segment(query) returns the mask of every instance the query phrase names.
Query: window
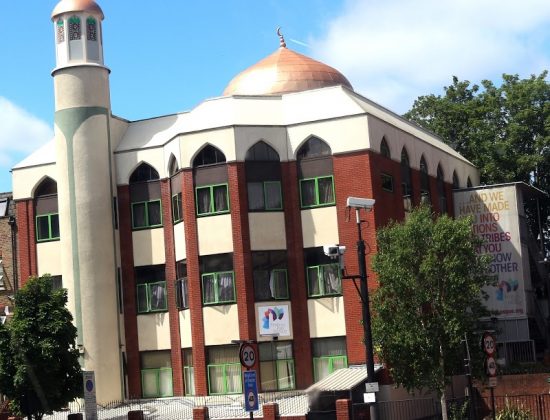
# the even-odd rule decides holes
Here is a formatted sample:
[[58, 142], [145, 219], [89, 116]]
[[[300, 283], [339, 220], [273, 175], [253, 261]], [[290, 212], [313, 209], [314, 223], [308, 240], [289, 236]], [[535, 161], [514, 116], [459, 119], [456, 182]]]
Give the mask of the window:
[[459, 184], [459, 180], [457, 175], [455, 170], [453, 173], [452, 183], [453, 189], [458, 189], [460, 188]]
[[314, 381], [318, 381], [324, 378], [339, 369], [347, 367], [346, 342], [344, 337], [332, 337], [328, 338], [320, 338], [312, 340], [312, 348], [314, 375]]
[[472, 188], [473, 186], [472, 182], [469, 176], [468, 175], [467, 182], [467, 188]]
[[241, 365], [239, 361], [239, 348], [236, 346], [216, 346], [207, 349], [207, 353], [208, 363], [207, 368], [209, 392], [210, 395], [229, 394], [237, 394], [242, 392], [242, 379]]
[[427, 164], [425, 159], [422, 155], [420, 162], [420, 183], [421, 203], [424, 204], [430, 205], [431, 203], [430, 187], [430, 183]]
[[158, 200], [132, 203], [132, 226], [134, 230], [140, 229], [144, 229], [162, 226], [161, 201]]
[[280, 299], [289, 299], [287, 275], [287, 258], [286, 251], [256, 251], [252, 253], [253, 277], [254, 281], [255, 301], [261, 301]]
[[170, 351], [153, 351], [149, 352], [140, 352], [141, 366], [141, 371], [142, 393], [144, 398], [169, 397], [173, 396], [173, 386]]
[[224, 155], [220, 150], [215, 147], [210, 145], [206, 145], [196, 156], [193, 161], [193, 166], [196, 167], [217, 164], [226, 162], [226, 159]]
[[229, 207], [228, 184], [221, 184], [219, 185], [213, 185], [197, 187], [196, 189], [197, 211], [197, 215], [200, 216], [229, 213]]
[[173, 222], [174, 224], [179, 222], [183, 220], [182, 198], [182, 193], [180, 192], [178, 193], [173, 195], [172, 198], [172, 212]]
[[9, 198], [7, 197], [3, 198], [0, 198], [0, 217], [4, 217], [8, 215], [9, 202]]
[[447, 214], [447, 202], [445, 185], [444, 180], [444, 175], [441, 166], [442, 165], [438, 165], [437, 172], [437, 188], [439, 201], [439, 205], [440, 213], [443, 214]]
[[300, 180], [300, 188], [301, 208], [307, 208], [335, 204], [333, 178], [332, 174], [331, 176], [326, 176]]
[[158, 180], [159, 176], [158, 172], [151, 166], [146, 163], [141, 163], [134, 171], [130, 177], [129, 181], [131, 184], [140, 182], [144, 182]]
[[188, 283], [186, 261], [180, 261], [176, 263], [176, 274], [177, 278], [176, 283], [176, 304], [179, 309], [189, 309], [188, 290]]
[[278, 391], [295, 389], [295, 369], [291, 342], [286, 342], [270, 341], [272, 342], [260, 343], [259, 346], [260, 367], [261, 387], [262, 391]]
[[91, 16], [87, 18], [87, 40], [90, 41], [97, 41], [97, 24], [96, 19]]
[[192, 353], [191, 347], [186, 349], [182, 349], [183, 357], [183, 370], [185, 391], [185, 395], [195, 395], [194, 373]]
[[300, 160], [304, 159], [331, 155], [331, 150], [327, 143], [320, 139], [316, 137], [311, 137], [302, 145], [297, 153], [297, 159]]
[[56, 276], [51, 276], [52, 289], [55, 290], [59, 290], [63, 288], [62, 280], [62, 276], [60, 275], [54, 275]]
[[393, 176], [390, 175], [382, 172], [381, 177], [381, 183], [382, 189], [389, 192], [393, 192]]
[[69, 40], [71, 41], [76, 40], [80, 40], [81, 38], [81, 21], [79, 17], [77, 16], [71, 16], [68, 21], [69, 25]]
[[405, 213], [408, 213], [412, 211], [413, 203], [412, 199], [413, 195], [412, 181], [412, 177], [409, 159], [408, 154], [404, 147], [401, 154], [401, 180], [402, 184], [403, 204]]
[[58, 20], [56, 24], [56, 33], [57, 43], [61, 43], [65, 41], [65, 30], [64, 23], [63, 19], [58, 19]]
[[387, 158], [391, 158], [390, 150], [386, 140], [387, 139], [383, 138], [382, 139], [380, 147], [380, 152], [382, 156]]
[[341, 294], [341, 281], [339, 273], [339, 266], [337, 263], [328, 264], [315, 266], [307, 266], [308, 295], [310, 297], [318, 297], [336, 295]]
[[36, 240], [39, 242], [45, 241], [56, 240], [60, 238], [59, 223], [59, 217], [57, 213], [53, 214], [42, 215], [36, 216]]
[[248, 191], [248, 197], [249, 209], [250, 211], [273, 210], [282, 210], [282, 202], [281, 185], [280, 181], [266, 181], [262, 182], [251, 182], [247, 183]]
[[165, 276], [165, 270], [164, 265], [158, 265], [154, 266], [135, 267], [135, 277], [137, 286], [137, 313], [143, 313], [167, 311], [167, 294]]
[[231, 253], [226, 254], [219, 254], [200, 257], [200, 268], [202, 284], [202, 288], [203, 304], [208, 305], [230, 303], [236, 302], [233, 267], [233, 257]]

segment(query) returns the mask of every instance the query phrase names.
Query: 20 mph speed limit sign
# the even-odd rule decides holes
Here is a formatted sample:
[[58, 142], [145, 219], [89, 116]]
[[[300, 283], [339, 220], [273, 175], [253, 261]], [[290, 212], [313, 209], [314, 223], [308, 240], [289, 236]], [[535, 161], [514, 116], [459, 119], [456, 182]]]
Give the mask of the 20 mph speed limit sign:
[[482, 339], [482, 343], [483, 351], [487, 354], [485, 355], [491, 356], [495, 353], [496, 349], [496, 345], [495, 340], [493, 336], [490, 332], [485, 332], [483, 335]]
[[239, 355], [240, 361], [242, 365], [247, 368], [251, 368], [255, 365], [256, 361], [256, 350], [254, 346], [250, 344], [246, 343], [241, 345]]

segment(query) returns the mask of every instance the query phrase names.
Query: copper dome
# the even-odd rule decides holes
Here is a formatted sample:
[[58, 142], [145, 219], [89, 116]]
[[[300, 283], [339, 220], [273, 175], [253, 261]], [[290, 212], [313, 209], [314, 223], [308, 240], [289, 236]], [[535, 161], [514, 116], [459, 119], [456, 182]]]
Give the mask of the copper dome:
[[354, 89], [345, 76], [335, 69], [325, 64], [286, 48], [284, 41], [281, 36], [281, 47], [275, 52], [237, 75], [225, 88], [223, 95], [264, 95], [288, 93], [339, 85]]
[[93, 0], [61, 0], [56, 6], [53, 11], [51, 17], [52, 19], [61, 14], [65, 13], [87, 11], [95, 14], [99, 14], [103, 20], [104, 16], [102, 10], [97, 3]]

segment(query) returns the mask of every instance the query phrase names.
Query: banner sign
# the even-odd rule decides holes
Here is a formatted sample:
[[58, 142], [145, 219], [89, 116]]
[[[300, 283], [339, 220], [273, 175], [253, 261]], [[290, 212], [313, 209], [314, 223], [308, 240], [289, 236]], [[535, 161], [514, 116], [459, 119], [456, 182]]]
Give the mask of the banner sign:
[[272, 336], [278, 336], [279, 338], [291, 336], [290, 326], [289, 306], [286, 304], [280, 305], [257, 306], [257, 311], [259, 323], [259, 335]]

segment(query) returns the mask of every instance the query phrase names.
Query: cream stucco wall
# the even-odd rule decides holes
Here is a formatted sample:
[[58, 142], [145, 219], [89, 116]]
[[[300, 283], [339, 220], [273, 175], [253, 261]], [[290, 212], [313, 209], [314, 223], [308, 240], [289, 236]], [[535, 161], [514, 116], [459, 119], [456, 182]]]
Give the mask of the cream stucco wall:
[[182, 134], [179, 138], [182, 158], [181, 163], [183, 167], [192, 167], [192, 163], [194, 158], [197, 154], [206, 144], [210, 144], [216, 147], [223, 152], [227, 161], [235, 161], [235, 137], [233, 127], [229, 128], [222, 128], [199, 132], [186, 134]]
[[179, 316], [180, 334], [181, 346], [183, 348], [188, 348], [192, 347], [192, 340], [191, 319], [190, 310], [183, 310], [179, 312]]
[[339, 243], [338, 227], [337, 220], [337, 210], [335, 206], [311, 209], [301, 211], [302, 229], [304, 248], [321, 246], [329, 244], [335, 244]]
[[19, 169], [14, 169], [12, 173], [13, 197], [14, 200], [18, 200], [32, 198], [36, 188], [45, 177], [49, 177], [56, 181], [58, 178], [56, 164], [49, 164]]
[[208, 255], [233, 252], [232, 224], [231, 222], [231, 214], [220, 215], [207, 217], [201, 217], [197, 219], [197, 224], [199, 247], [199, 255]]
[[136, 266], [141, 266], [161, 264], [165, 263], [164, 231], [162, 227], [158, 228], [152, 229], [137, 230], [132, 232], [134, 264]]
[[49, 242], [37, 243], [36, 250], [37, 248], [37, 256], [38, 274], [41, 275], [48, 273], [52, 275], [62, 275], [60, 245], [60, 241], [51, 241]]
[[117, 170], [116, 175], [117, 185], [125, 185], [129, 183], [129, 179], [134, 170], [143, 162], [147, 163], [151, 166], [158, 172], [161, 179], [167, 177], [167, 169], [165, 163], [164, 151], [162, 147], [148, 149], [127, 151], [128, 152], [117, 152], [115, 155], [115, 159]]
[[170, 326], [168, 312], [164, 312], [160, 313], [137, 315], [139, 351], [154, 350], [163, 350], [171, 348], [170, 337]]
[[342, 296], [331, 297], [316, 299], [310, 299], [307, 301], [308, 309], [310, 336], [313, 338], [340, 336], [346, 335], [344, 303]]
[[249, 214], [249, 224], [251, 247], [252, 250], [269, 250], [286, 249], [286, 233], [284, 216], [284, 212], [253, 212]]
[[228, 344], [234, 339], [238, 339], [239, 333], [238, 328], [239, 322], [237, 304], [227, 305], [207, 306], [203, 308], [203, 313], [205, 340], [205, 346]]
[[248, 127], [237, 126], [235, 129], [236, 156], [238, 161], [245, 161], [246, 153], [254, 144], [261, 140], [263, 141], [275, 149], [279, 155], [279, 158], [283, 161], [287, 160], [288, 153], [288, 139], [286, 127], [246, 126]]
[[175, 255], [176, 261], [180, 261], [186, 258], [186, 250], [185, 235], [184, 222], [180, 222], [173, 226], [174, 235], [175, 251]]

